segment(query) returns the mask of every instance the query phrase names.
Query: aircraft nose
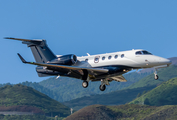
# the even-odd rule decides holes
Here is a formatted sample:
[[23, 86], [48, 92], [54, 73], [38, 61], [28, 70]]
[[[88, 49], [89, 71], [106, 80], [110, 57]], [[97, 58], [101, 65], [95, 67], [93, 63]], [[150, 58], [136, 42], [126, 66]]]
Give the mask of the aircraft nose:
[[164, 58], [160, 60], [162, 61], [161, 62], [168, 65], [168, 67], [171, 63], [172, 65], [172, 61], [168, 59]]
[[168, 65], [172, 64], [172, 61], [170, 59], [168, 62]]

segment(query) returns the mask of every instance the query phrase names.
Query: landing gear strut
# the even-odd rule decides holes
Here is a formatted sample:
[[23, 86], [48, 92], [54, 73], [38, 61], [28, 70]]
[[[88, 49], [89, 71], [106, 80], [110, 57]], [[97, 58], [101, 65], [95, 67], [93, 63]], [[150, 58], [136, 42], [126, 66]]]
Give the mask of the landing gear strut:
[[159, 78], [157, 74], [157, 69], [155, 69], [154, 76], [155, 74], [154, 79], [157, 80]]
[[101, 85], [99, 87], [100, 90], [103, 91], [106, 89], [106, 85], [110, 85], [108, 81], [109, 80], [101, 79]]
[[82, 86], [85, 88], [89, 87], [88, 86], [88, 82], [87, 81], [83, 81]]

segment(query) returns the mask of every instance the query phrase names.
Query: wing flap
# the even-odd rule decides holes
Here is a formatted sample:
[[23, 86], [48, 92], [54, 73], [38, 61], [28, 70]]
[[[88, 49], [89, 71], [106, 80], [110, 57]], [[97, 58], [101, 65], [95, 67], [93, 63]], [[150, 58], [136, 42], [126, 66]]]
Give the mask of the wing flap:
[[121, 82], [127, 82], [127, 81], [121, 74], [120, 76], [112, 77], [111, 78], [116, 81]]

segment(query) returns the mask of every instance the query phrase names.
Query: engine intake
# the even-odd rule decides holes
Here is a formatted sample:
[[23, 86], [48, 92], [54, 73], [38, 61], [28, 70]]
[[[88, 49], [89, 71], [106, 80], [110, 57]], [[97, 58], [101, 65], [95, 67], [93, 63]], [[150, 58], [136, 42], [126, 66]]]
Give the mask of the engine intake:
[[58, 57], [50, 62], [48, 62], [54, 64], [67, 65], [74, 65], [77, 61], [77, 56], [73, 54], [68, 54], [70, 55], [65, 55]]

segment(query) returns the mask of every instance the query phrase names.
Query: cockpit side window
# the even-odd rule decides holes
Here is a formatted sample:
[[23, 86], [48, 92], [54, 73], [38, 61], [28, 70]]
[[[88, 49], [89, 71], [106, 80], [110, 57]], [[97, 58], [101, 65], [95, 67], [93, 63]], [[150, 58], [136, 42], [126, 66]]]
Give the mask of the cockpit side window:
[[150, 52], [146, 51], [142, 51], [144, 55], [152, 55]]
[[142, 52], [140, 51], [138, 51], [134, 54], [138, 55], [142, 55]]
[[146, 51], [138, 51], [134, 54], [139, 55], [152, 55], [150, 52]]

